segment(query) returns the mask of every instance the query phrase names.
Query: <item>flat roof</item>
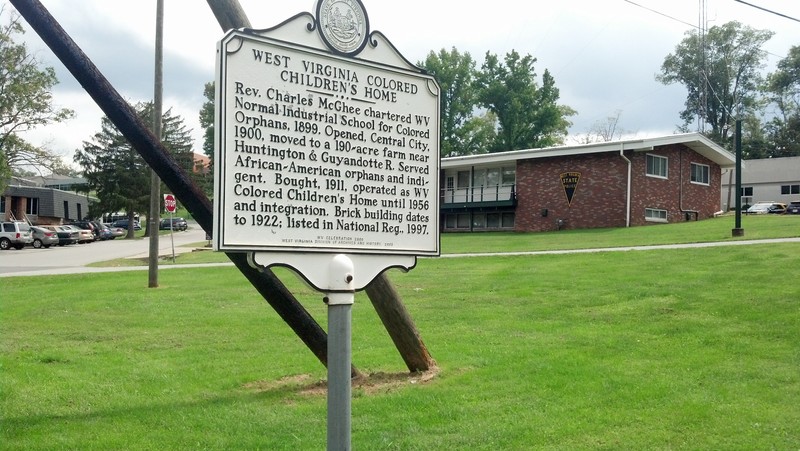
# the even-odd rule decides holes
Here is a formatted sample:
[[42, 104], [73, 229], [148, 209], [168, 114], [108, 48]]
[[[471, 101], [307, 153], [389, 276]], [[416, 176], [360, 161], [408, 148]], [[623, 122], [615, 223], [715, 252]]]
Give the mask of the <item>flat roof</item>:
[[686, 133], [653, 138], [621, 140], [608, 142], [521, 150], [475, 155], [442, 158], [440, 166], [444, 169], [457, 167], [495, 164], [513, 162], [520, 160], [553, 157], [560, 157], [611, 152], [618, 152], [622, 150], [647, 151], [662, 146], [678, 144], [682, 144], [724, 168], [731, 168], [735, 166], [735, 156], [700, 133]]

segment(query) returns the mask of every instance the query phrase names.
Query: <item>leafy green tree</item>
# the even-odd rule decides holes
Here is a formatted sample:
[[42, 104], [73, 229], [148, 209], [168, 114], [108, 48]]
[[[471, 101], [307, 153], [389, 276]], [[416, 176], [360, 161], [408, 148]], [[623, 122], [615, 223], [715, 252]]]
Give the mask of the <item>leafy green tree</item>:
[[709, 137], [721, 144], [728, 144], [728, 138], [735, 117], [742, 117], [758, 108], [759, 86], [762, 80], [760, 71], [764, 66], [765, 52], [761, 47], [774, 35], [772, 31], [754, 29], [735, 21], [709, 28], [704, 40], [697, 29], [687, 32], [684, 38], [664, 60], [657, 80], [665, 84], [679, 83], [684, 85], [688, 92], [684, 109], [680, 114], [684, 128], [699, 118], [711, 127]]
[[[150, 171], [142, 158], [106, 116], [101, 121], [101, 130], [94, 135], [90, 141], [84, 141], [82, 149], [75, 150], [74, 161], [81, 166], [88, 185], [96, 194], [98, 202], [90, 206], [90, 216], [99, 216], [105, 213], [120, 211], [126, 211], [131, 223], [135, 212], [148, 210], [150, 191]], [[162, 141], [165, 147], [182, 167], [191, 175], [194, 164], [190, 131], [186, 129], [182, 118], [174, 115], [169, 110], [162, 115]], [[153, 108], [152, 103], [138, 103], [135, 108], [142, 119], [147, 123], [152, 122]], [[131, 228], [128, 237], [132, 236]]]
[[206, 99], [201, 108], [199, 115], [199, 122], [204, 131], [203, 138], [203, 151], [213, 162], [214, 152], [214, 132], [215, 110], [215, 85], [213, 81], [205, 84], [203, 93]]
[[[40, 67], [40, 62], [29, 52], [25, 44], [15, 42], [16, 38], [24, 33], [19, 16], [12, 12], [9, 16], [8, 22], [0, 26], [0, 155], [0, 189], [5, 186], [11, 173], [22, 167], [40, 168], [53, 172], [63, 168], [63, 162], [57, 154], [45, 148], [34, 146], [21, 138], [25, 132], [40, 126], [69, 119], [73, 116], [73, 112], [67, 109], [56, 108], [53, 104], [51, 89], [58, 82], [52, 67]], [[0, 18], [6, 9], [0, 5]]]
[[476, 80], [478, 104], [487, 108], [497, 117], [499, 124], [497, 136], [491, 150], [493, 152], [552, 146], [563, 142], [571, 123], [567, 118], [577, 113], [572, 108], [558, 104], [560, 94], [554, 79], [547, 69], [543, 72], [541, 86], [537, 81], [534, 66], [536, 59], [528, 55], [522, 57], [513, 49], [501, 62], [496, 55], [488, 52]]
[[460, 148], [454, 149], [448, 156], [472, 155], [488, 153], [494, 144], [497, 137], [497, 117], [492, 111], [486, 111], [482, 114], [475, 115], [468, 119], [459, 130], [460, 142]]
[[442, 49], [437, 53], [431, 51], [424, 62], [419, 65], [436, 78], [441, 90], [440, 100], [441, 114], [441, 153], [442, 157], [483, 153], [487, 151], [495, 137], [494, 131], [495, 125], [491, 120], [493, 115], [474, 116], [477, 100], [475, 86], [476, 64], [469, 53], [460, 53], [455, 47], [449, 51]]
[[769, 99], [777, 108], [777, 115], [766, 125], [766, 132], [772, 142], [773, 150], [769, 156], [775, 157], [800, 156], [800, 46], [793, 46], [786, 57], [777, 63], [777, 70], [767, 77], [766, 90]]

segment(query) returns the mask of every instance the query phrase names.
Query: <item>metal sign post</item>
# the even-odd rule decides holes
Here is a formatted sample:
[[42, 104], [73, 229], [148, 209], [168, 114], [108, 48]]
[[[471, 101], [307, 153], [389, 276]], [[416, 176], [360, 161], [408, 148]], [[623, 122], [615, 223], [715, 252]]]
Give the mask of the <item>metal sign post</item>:
[[173, 215], [177, 208], [177, 202], [175, 196], [172, 194], [164, 194], [164, 200], [165, 210], [169, 212], [171, 245], [172, 253], [172, 260], [174, 264], [175, 262], [174, 232], [173, 229]]
[[354, 266], [352, 260], [345, 255], [339, 254], [332, 259], [330, 266], [330, 290], [325, 297], [328, 307], [328, 369], [327, 427], [328, 449], [349, 449], [351, 441], [351, 356], [352, 307], [354, 303]]
[[439, 87], [434, 78], [405, 60], [382, 33], [370, 31], [368, 18], [360, 0], [317, 0], [314, 13], [300, 13], [273, 28], [262, 30], [232, 30], [218, 43], [215, 130], [214, 250], [248, 253], [249, 264], [258, 268], [288, 266], [324, 295], [328, 306], [328, 450], [349, 450], [351, 437], [351, 326], [355, 292], [363, 289], [377, 276], [392, 266], [408, 270], [415, 266], [417, 256], [439, 256]]

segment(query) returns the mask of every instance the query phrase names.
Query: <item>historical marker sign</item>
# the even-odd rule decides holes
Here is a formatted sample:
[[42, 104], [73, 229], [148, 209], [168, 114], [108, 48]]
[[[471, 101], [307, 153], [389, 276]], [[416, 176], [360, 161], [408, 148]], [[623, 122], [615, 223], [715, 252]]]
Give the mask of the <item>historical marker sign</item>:
[[379, 61], [349, 57], [361, 49], [347, 40], [349, 33], [365, 33], [356, 20], [342, 28], [341, 8], [321, 11], [325, 33], [319, 34], [338, 45], [333, 51], [243, 31], [230, 31], [220, 43], [216, 85], [217, 89], [215, 225], [215, 248], [227, 251], [294, 251], [426, 255], [439, 255], [439, 89], [432, 77], [410, 68], [386, 63], [399, 59], [392, 45], [380, 40], [384, 48], [372, 50]]

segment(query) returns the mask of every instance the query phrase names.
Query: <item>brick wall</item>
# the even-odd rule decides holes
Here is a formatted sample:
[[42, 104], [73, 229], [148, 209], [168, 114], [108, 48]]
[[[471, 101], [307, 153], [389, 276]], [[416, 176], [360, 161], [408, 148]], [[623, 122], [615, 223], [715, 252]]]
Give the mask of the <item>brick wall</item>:
[[[625, 194], [627, 174], [627, 164], [618, 154], [607, 153], [587, 155], [526, 160], [520, 160], [517, 165], [517, 194], [518, 204], [515, 220], [515, 231], [548, 231], [557, 229], [557, 220], [561, 219], [566, 221], [565, 228], [619, 227], [625, 226]], [[565, 172], [579, 172], [580, 176], [571, 204], [569, 204], [559, 175]], [[547, 216], [543, 216], [543, 209], [547, 209]]]
[[[515, 220], [515, 231], [549, 231], [558, 229], [557, 220], [565, 220], [564, 229], [580, 228], [621, 227], [626, 226], [626, 188], [628, 164], [616, 151], [607, 153], [524, 160], [517, 161], [517, 195], [518, 203]], [[681, 210], [697, 210], [701, 219], [712, 217], [719, 209], [719, 197], [721, 172], [719, 166], [683, 145], [660, 147], [648, 152], [625, 151], [625, 155], [632, 161], [631, 225], [651, 224], [645, 220], [645, 208], [667, 209], [667, 222], [678, 222], [687, 220]], [[668, 179], [663, 179], [646, 176], [646, 157], [648, 153], [668, 157]], [[571, 204], [569, 204], [559, 175], [566, 172], [579, 172], [580, 176]], [[709, 166], [709, 186], [690, 183], [691, 162]]]
[[[645, 219], [645, 208], [653, 208], [667, 210], [667, 222], [681, 222], [686, 220], [686, 214], [682, 210], [693, 210], [698, 212], [698, 220], [712, 217], [715, 212], [719, 211], [719, 199], [721, 171], [719, 166], [683, 145], [661, 147], [648, 152], [637, 152], [630, 157], [633, 163], [632, 180], [631, 225], [643, 225], [648, 223]], [[648, 153], [668, 158], [668, 179], [646, 176], [646, 157]], [[691, 183], [691, 163], [703, 164], [709, 166], [709, 185]]]

